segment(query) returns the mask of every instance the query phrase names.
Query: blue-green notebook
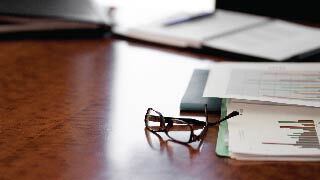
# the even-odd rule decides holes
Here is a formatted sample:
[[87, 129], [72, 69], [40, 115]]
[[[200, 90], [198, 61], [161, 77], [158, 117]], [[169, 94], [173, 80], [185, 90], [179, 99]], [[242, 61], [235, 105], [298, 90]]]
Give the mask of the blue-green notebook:
[[180, 110], [183, 111], [204, 111], [205, 104], [207, 104], [208, 110], [211, 112], [216, 113], [220, 113], [221, 105], [221, 100], [220, 98], [208, 97], [203, 97], [203, 92], [207, 81], [208, 73], [209, 75], [209, 70], [205, 69], [195, 69], [189, 82], [188, 87], [185, 92], [185, 93], [180, 103]]

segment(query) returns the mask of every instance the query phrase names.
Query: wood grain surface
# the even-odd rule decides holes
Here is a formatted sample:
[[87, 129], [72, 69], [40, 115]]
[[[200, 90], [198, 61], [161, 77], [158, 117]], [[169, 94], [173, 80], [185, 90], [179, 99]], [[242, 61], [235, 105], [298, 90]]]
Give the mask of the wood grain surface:
[[[200, 179], [319, 179], [320, 173], [320, 163], [284, 162], [249, 162], [233, 160], [216, 156], [215, 151], [215, 145], [218, 129], [214, 127], [210, 128], [201, 148], [197, 149], [198, 144], [194, 143], [189, 147], [167, 141], [165, 135], [161, 134], [162, 141], [144, 131], [144, 115], [147, 108], [152, 107], [169, 116], [179, 116], [179, 103], [194, 67], [206, 67], [213, 60], [204, 60], [208, 57], [163, 47], [151, 47], [137, 43], [130, 43], [120, 40], [106, 38], [104, 39], [54, 40], [34, 40], [0, 41], [0, 179], [122, 179], [174, 179], [179, 180]], [[211, 115], [210, 120], [216, 120], [219, 115]], [[147, 141], [146, 135], [151, 135], [151, 142]]]

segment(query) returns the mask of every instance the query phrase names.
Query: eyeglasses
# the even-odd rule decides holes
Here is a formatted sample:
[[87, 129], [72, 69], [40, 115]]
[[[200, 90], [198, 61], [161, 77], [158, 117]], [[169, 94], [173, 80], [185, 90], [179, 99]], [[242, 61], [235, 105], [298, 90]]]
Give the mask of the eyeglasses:
[[227, 116], [220, 120], [215, 122], [208, 122], [207, 106], [206, 104], [204, 109], [205, 115], [205, 121], [200, 121], [195, 119], [189, 118], [185, 118], [165, 117], [159, 112], [149, 107], [145, 116], [145, 125], [147, 129], [153, 132], [163, 132], [171, 139], [177, 142], [182, 143], [189, 143], [193, 142], [198, 141], [205, 135], [209, 126], [213, 126], [232, 117], [236, 116], [240, 114], [238, 111], [234, 111]]

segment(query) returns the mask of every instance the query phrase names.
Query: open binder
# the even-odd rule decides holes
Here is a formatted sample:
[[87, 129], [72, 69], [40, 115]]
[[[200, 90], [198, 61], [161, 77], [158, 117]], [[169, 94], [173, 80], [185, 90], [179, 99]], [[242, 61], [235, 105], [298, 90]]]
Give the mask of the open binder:
[[[166, 20], [171, 18], [165, 18], [151, 23], [123, 29], [119, 28], [115, 29], [118, 34], [128, 37], [145, 41], [178, 47], [195, 49], [205, 53], [213, 53], [233, 56], [240, 59], [251, 60], [277, 61], [296, 60], [305, 59], [318, 53], [320, 46], [320, 30], [314, 27], [306, 26], [286, 21], [260, 16], [225, 10], [217, 9], [213, 15], [199, 19], [170, 26], [164, 26]], [[188, 17], [188, 14], [183, 15]]]

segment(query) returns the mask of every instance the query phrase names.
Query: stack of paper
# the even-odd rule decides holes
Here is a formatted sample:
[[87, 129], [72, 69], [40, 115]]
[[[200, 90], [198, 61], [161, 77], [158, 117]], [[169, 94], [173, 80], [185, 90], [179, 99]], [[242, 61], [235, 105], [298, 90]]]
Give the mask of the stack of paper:
[[[285, 64], [271, 63], [262, 63], [258, 64], [254, 63], [221, 63], [214, 66], [210, 72], [204, 94], [204, 96], [227, 98], [224, 105], [227, 114], [235, 110], [240, 111], [241, 115], [235, 117], [229, 120], [227, 124], [223, 124], [219, 131], [220, 139], [218, 146], [226, 146], [223, 150], [222, 154], [240, 160], [283, 160], [306, 161], [320, 161], [320, 144], [319, 140], [320, 134], [320, 64], [316, 63]], [[217, 147], [217, 151], [221, 152], [221, 147]]]

